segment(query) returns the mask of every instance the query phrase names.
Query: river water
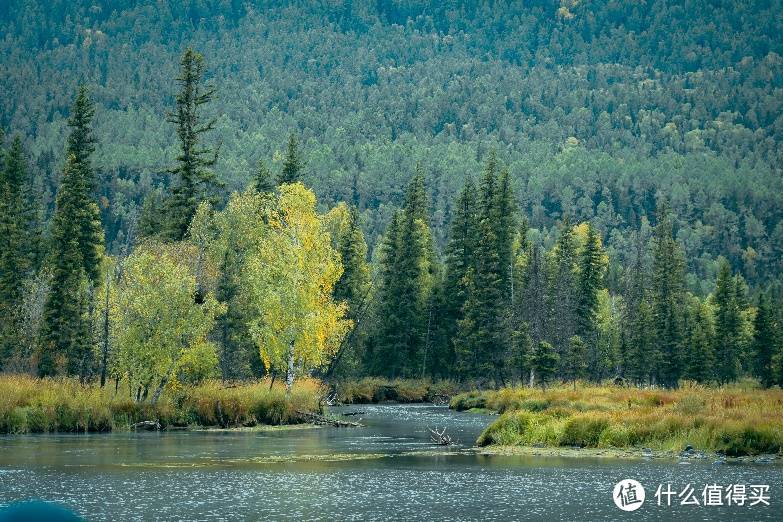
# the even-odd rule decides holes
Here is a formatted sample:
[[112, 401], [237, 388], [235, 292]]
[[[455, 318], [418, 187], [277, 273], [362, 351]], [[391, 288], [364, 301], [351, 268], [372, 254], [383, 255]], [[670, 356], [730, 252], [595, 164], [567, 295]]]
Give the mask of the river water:
[[[15, 436], [0, 437], [0, 505], [31, 498], [61, 502], [88, 520], [450, 520], [761, 520], [783, 520], [783, 465], [714, 463], [714, 459], [683, 462], [674, 461], [479, 455], [470, 449], [478, 434], [493, 419], [489, 416], [455, 412], [433, 405], [373, 405], [333, 408], [333, 413], [363, 412], [346, 418], [360, 420], [364, 428], [331, 428], [244, 432], [227, 431]], [[769, 505], [680, 506], [681, 497], [672, 496], [672, 506], [658, 505], [654, 494], [659, 484], [668, 484], [678, 493], [690, 483], [700, 504], [705, 484], [730, 485], [769, 485]], [[641, 508], [631, 513], [622, 512], [613, 502], [612, 489], [618, 481], [631, 478], [641, 482], [648, 495]], [[460, 442], [452, 447], [433, 446], [427, 428], [438, 426]]]

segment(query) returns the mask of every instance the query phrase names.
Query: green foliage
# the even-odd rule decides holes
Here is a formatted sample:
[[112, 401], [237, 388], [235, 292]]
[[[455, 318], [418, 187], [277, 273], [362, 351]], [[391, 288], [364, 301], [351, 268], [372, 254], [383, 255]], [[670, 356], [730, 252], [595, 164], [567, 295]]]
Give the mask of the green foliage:
[[770, 306], [769, 299], [765, 294], [761, 294], [759, 298], [754, 325], [753, 353], [754, 357], [754, 372], [764, 387], [770, 387], [775, 383], [774, 358], [777, 349], [779, 332], [776, 330], [777, 326]]
[[712, 297], [716, 310], [715, 316], [716, 358], [717, 365], [716, 372], [718, 379], [721, 383], [731, 382], [737, 379], [740, 369], [740, 333], [741, 326], [740, 305], [738, 298], [736, 281], [732, 274], [729, 263], [724, 259], [721, 263], [715, 285], [715, 291]]
[[537, 345], [533, 355], [532, 366], [536, 377], [543, 388], [549, 382], [556, 374], [560, 358], [552, 345], [545, 341], [541, 341]]
[[291, 184], [301, 182], [302, 172], [304, 165], [298, 150], [298, 143], [294, 134], [290, 134], [288, 141], [287, 148], [282, 170], [277, 180], [278, 185], [287, 184]]

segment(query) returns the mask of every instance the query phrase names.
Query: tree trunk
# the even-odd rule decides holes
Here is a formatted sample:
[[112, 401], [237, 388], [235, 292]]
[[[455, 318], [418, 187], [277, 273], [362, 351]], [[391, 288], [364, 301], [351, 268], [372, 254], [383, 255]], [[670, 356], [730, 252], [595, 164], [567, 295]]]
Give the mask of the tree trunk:
[[529, 387], [532, 388], [534, 387], [535, 376], [534, 369], [531, 368], [530, 370], [529, 381]]
[[167, 378], [163, 378], [154, 393], [151, 400], [151, 404], [154, 405], [157, 403], [164, 388], [166, 384], [168, 379]]
[[294, 381], [294, 341], [292, 340], [289, 345], [287, 366], [286, 383], [286, 393], [290, 394]]

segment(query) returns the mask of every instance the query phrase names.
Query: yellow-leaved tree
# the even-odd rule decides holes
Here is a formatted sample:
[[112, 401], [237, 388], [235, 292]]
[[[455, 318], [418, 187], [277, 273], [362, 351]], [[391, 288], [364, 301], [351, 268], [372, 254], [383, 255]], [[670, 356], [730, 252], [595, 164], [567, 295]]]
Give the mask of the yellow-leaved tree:
[[156, 403], [164, 387], [179, 378], [201, 378], [211, 375], [218, 364], [214, 345], [207, 338], [224, 307], [210, 294], [198, 295], [196, 278], [192, 269], [182, 260], [195, 258], [195, 248], [187, 243], [167, 244], [149, 242], [137, 248], [125, 263], [120, 281], [111, 297], [111, 311], [116, 348], [112, 357], [112, 372], [117, 378], [126, 378], [138, 400], [143, 400], [151, 388], [156, 387], [151, 400]]
[[245, 269], [246, 289], [254, 312], [249, 321], [251, 334], [267, 367], [281, 371], [285, 368], [287, 388], [292, 387], [296, 367], [304, 371], [327, 364], [334, 354], [342, 337], [350, 326], [350, 321], [344, 319], [345, 305], [332, 299], [332, 290], [342, 271], [339, 254], [333, 247], [325, 224], [316, 211], [316, 199], [314, 193], [299, 183], [281, 185], [273, 201], [265, 210], [263, 240], [257, 243], [258, 249], [255, 255], [248, 256]]

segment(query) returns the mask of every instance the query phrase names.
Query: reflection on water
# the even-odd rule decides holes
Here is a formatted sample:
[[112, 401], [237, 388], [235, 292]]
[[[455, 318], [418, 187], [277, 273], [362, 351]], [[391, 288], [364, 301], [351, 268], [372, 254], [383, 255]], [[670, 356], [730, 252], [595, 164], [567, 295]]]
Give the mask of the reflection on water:
[[[545, 519], [615, 520], [620, 518], [701, 520], [745, 518], [749, 520], [783, 520], [783, 467], [776, 465], [720, 465], [702, 461], [688, 463], [540, 457], [481, 456], [468, 449], [491, 418], [481, 415], [461, 414], [430, 405], [383, 405], [334, 408], [336, 414], [357, 410], [365, 428], [332, 428], [258, 432], [189, 432], [87, 435], [0, 436], [0, 504], [29, 497], [61, 501], [90, 520], [145, 519], [214, 520], [218, 519], [427, 520], [494, 520]], [[700, 492], [705, 484], [770, 484], [771, 507], [657, 507], [653, 495], [658, 484], [668, 482], [679, 489], [690, 483]], [[624, 478], [637, 478], [647, 489], [647, 503], [631, 515], [616, 509], [610, 495], [615, 483]], [[460, 443], [447, 449], [430, 444], [428, 427], [444, 427]]]

